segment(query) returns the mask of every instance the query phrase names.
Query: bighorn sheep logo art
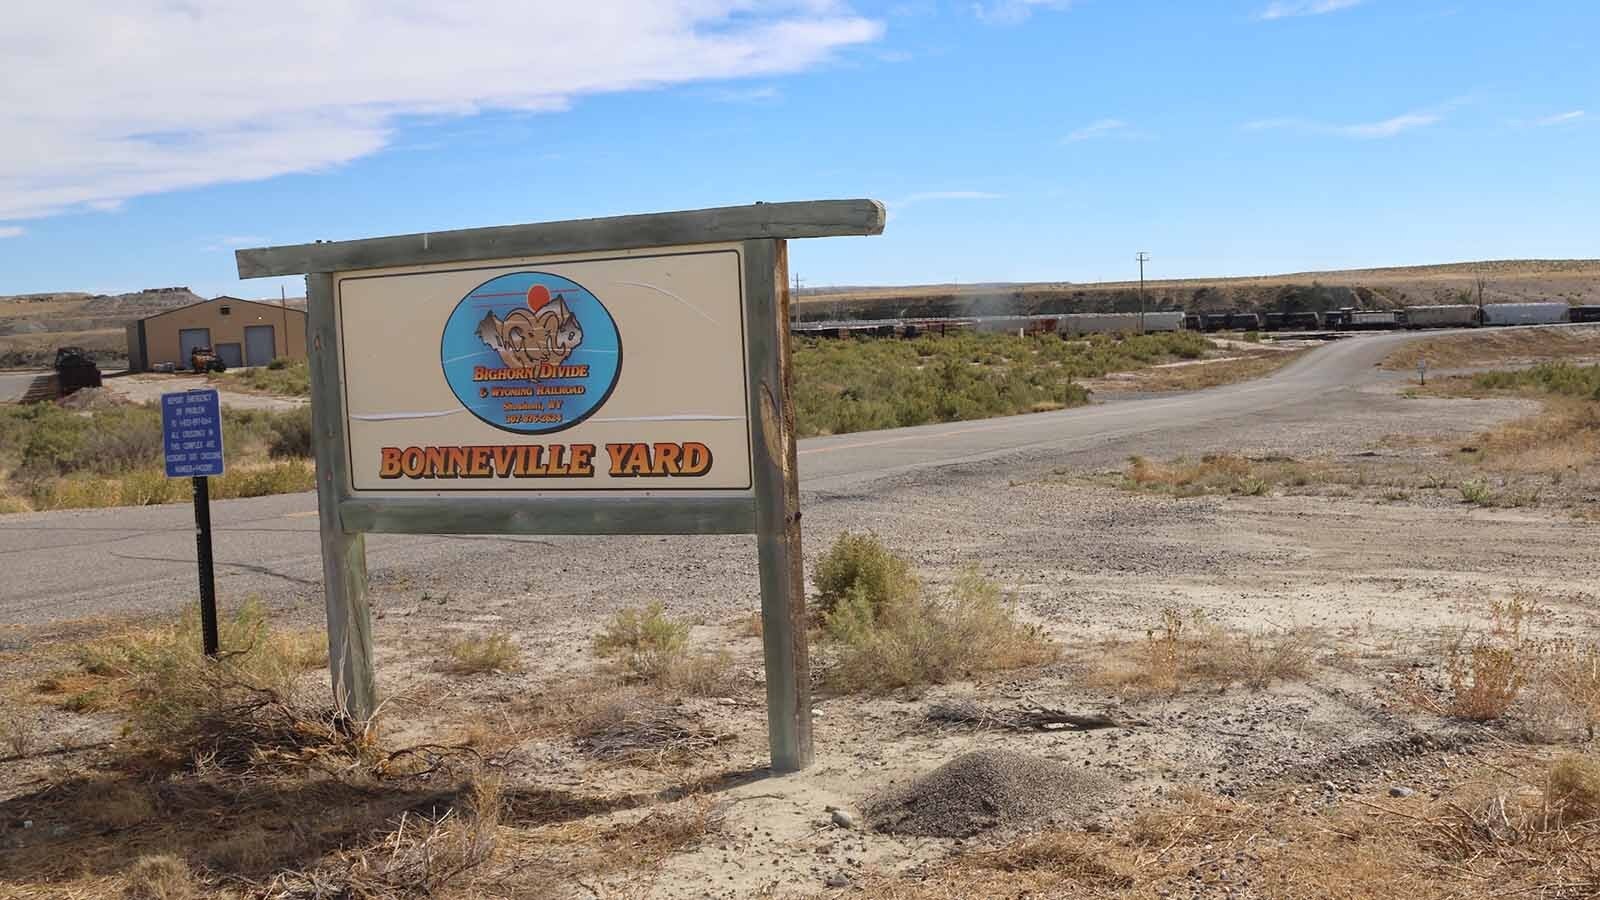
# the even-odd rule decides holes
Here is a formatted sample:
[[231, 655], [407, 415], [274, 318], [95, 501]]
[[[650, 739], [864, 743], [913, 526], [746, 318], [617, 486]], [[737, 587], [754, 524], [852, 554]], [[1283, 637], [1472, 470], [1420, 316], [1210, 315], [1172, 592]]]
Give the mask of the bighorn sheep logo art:
[[503, 319], [497, 318], [492, 311], [486, 314], [477, 327], [477, 334], [490, 348], [497, 352], [507, 367], [538, 369], [542, 365], [558, 366], [565, 362], [583, 340], [581, 325], [561, 294], [552, 295], [545, 285], [534, 284], [527, 292], [527, 309], [513, 309]]

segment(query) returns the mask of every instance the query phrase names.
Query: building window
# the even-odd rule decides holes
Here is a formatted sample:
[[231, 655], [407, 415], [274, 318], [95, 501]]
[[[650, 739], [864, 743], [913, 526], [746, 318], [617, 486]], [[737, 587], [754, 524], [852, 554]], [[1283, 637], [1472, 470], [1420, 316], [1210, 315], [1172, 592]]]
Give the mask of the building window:
[[222, 305], [220, 308], [220, 314], [223, 316], [229, 316], [231, 313], [231, 307], [227, 305]]

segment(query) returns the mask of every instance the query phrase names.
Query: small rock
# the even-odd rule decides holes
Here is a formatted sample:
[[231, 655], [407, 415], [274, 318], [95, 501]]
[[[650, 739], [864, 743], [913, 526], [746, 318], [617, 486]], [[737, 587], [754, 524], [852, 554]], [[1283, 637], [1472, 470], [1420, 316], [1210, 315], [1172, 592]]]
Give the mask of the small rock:
[[828, 874], [824, 881], [825, 886], [832, 888], [843, 888], [851, 886], [851, 878], [843, 873], [839, 872]]
[[1389, 792], [1391, 797], [1402, 798], [1412, 797], [1416, 793], [1413, 789], [1402, 786], [1395, 786], [1390, 788]]
[[834, 825], [846, 829], [855, 829], [855, 821], [852, 815], [845, 810], [835, 808], [831, 813], [831, 820]]

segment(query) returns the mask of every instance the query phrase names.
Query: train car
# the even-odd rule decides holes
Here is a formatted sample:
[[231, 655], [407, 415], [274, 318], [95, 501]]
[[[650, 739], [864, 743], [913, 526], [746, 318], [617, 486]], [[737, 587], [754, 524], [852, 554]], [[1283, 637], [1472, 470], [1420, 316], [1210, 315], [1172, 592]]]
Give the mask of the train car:
[[1582, 305], [1570, 307], [1569, 312], [1569, 321], [1574, 322], [1600, 322], [1600, 305]]
[[1263, 322], [1261, 314], [1254, 312], [1240, 312], [1236, 311], [1228, 313], [1228, 326], [1229, 330], [1248, 331], [1258, 331], [1262, 329]]
[[[1139, 313], [1081, 313], [1058, 316], [1057, 331], [1064, 336], [1083, 334], [1139, 333], [1141, 317]], [[1143, 313], [1143, 330], [1148, 333], [1180, 331], [1185, 327], [1185, 314], [1180, 311], [1158, 311]]]
[[1323, 327], [1328, 330], [1341, 330], [1349, 326], [1349, 310], [1330, 310], [1322, 313]]
[[1412, 329], [1443, 327], [1467, 327], [1479, 325], [1479, 311], [1477, 306], [1468, 304], [1458, 305], [1423, 305], [1407, 307], [1405, 311], [1405, 324]]
[[1483, 306], [1483, 325], [1515, 325], [1556, 324], [1568, 321], [1569, 306], [1562, 302], [1533, 302], [1531, 303], [1511, 303], [1487, 304]]
[[1229, 326], [1229, 319], [1231, 314], [1228, 312], [1208, 312], [1203, 314], [1204, 320], [1204, 325], [1203, 330], [1207, 332], [1213, 332], [1226, 330]]
[[1323, 323], [1319, 313], [1311, 311], [1301, 312], [1269, 312], [1262, 315], [1263, 323], [1263, 329], [1267, 331], [1312, 331], [1321, 330]]
[[1205, 330], [1205, 321], [1203, 313], [1191, 312], [1186, 312], [1183, 316], [1183, 329], [1191, 331], [1200, 332]]
[[1347, 327], [1360, 330], [1370, 330], [1393, 329], [1400, 325], [1400, 314], [1393, 310], [1371, 310], [1349, 309], [1348, 314]]

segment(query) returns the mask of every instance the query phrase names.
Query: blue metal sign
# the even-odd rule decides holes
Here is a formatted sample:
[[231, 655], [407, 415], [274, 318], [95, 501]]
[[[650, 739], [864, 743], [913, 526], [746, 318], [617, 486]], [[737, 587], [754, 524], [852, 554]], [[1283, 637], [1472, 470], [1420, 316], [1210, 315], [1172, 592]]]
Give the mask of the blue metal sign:
[[218, 392], [212, 389], [196, 389], [188, 391], [163, 394], [161, 404], [166, 473], [168, 477], [221, 476], [224, 471], [224, 461], [220, 407]]

